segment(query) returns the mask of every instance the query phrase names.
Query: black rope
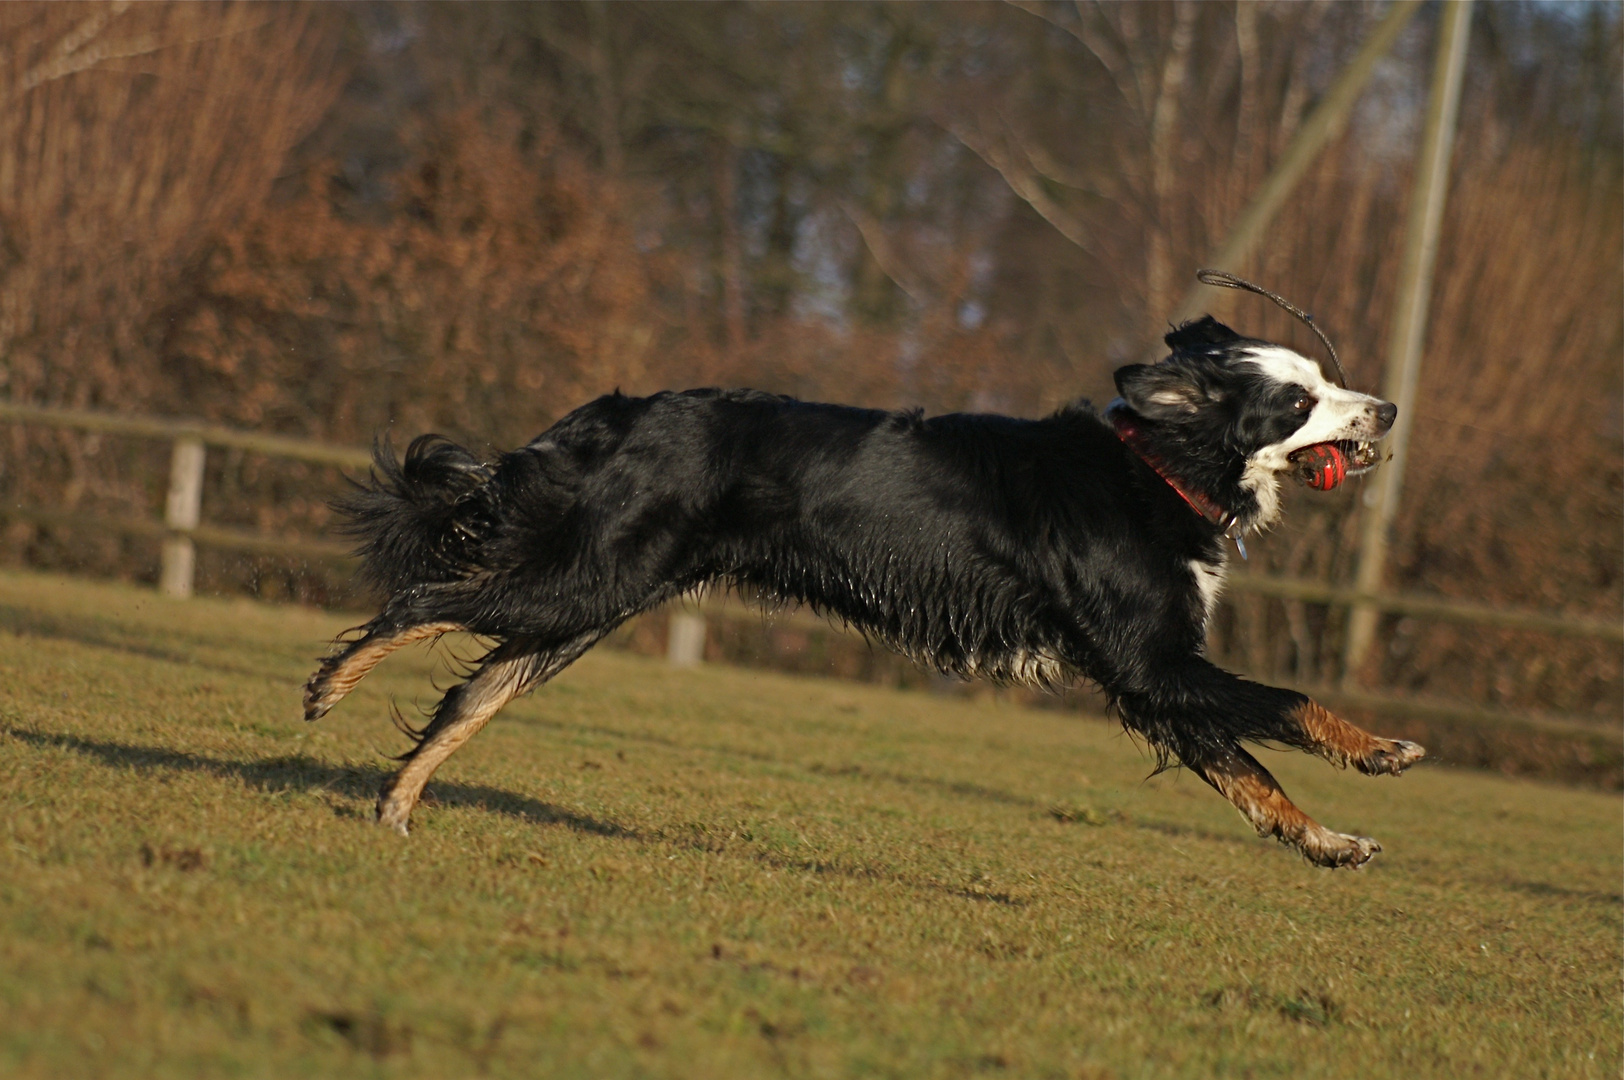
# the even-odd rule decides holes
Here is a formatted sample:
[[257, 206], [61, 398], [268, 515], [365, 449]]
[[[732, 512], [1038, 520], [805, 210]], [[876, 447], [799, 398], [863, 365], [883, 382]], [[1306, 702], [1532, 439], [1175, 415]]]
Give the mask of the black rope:
[[1253, 283], [1222, 271], [1207, 269], [1201, 269], [1196, 272], [1196, 277], [1201, 283], [1214, 286], [1245, 290], [1268, 298], [1308, 326], [1319, 338], [1328, 352], [1336, 371], [1338, 385], [1345, 389], [1347, 384], [1345, 374], [1336, 351], [1329, 339], [1320, 329], [1311, 315], [1291, 304], [1278, 295]]

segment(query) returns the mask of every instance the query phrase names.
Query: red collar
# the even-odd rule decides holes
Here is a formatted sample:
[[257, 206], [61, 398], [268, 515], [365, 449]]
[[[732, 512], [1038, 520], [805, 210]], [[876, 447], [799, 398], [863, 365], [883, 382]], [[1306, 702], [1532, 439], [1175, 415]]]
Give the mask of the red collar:
[[1187, 489], [1168, 473], [1159, 457], [1148, 448], [1143, 432], [1121, 408], [1113, 408], [1106, 411], [1106, 418], [1121, 441], [1142, 460], [1200, 516], [1212, 524], [1218, 526], [1240, 546], [1241, 525], [1238, 515], [1228, 511], [1208, 495], [1199, 491]]

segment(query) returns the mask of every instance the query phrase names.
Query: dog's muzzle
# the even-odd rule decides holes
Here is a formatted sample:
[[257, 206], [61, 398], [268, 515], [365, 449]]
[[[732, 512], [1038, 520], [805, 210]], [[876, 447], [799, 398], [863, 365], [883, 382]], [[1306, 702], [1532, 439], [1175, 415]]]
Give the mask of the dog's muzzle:
[[1376, 431], [1373, 440], [1343, 440], [1320, 443], [1304, 447], [1290, 454], [1288, 459], [1294, 467], [1294, 474], [1299, 481], [1316, 490], [1332, 490], [1349, 477], [1361, 475], [1375, 469], [1384, 460], [1376, 442], [1390, 431], [1397, 414], [1397, 406], [1384, 402], [1373, 409]]

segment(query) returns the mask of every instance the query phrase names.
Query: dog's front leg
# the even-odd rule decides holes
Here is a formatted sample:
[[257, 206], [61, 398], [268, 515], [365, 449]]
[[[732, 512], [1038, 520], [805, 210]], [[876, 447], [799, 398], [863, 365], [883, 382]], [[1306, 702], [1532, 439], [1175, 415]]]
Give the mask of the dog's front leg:
[[1366, 775], [1397, 775], [1425, 756], [1425, 748], [1414, 742], [1381, 738], [1341, 719], [1313, 700], [1306, 701], [1290, 715], [1302, 732], [1302, 738], [1293, 742], [1339, 766], [1352, 765]]
[[1297, 849], [1310, 861], [1325, 867], [1359, 867], [1382, 848], [1371, 838], [1336, 833], [1319, 825], [1293, 804], [1270, 773], [1248, 753], [1238, 747], [1230, 747], [1188, 764], [1212, 786], [1227, 798], [1253, 826], [1260, 836], [1272, 836]]

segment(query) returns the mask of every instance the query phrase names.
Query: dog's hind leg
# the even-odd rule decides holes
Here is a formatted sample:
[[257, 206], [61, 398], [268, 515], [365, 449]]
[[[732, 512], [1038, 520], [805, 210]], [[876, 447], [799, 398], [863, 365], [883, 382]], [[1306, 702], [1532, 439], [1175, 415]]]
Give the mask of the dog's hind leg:
[[1425, 756], [1425, 748], [1414, 742], [1387, 739], [1375, 736], [1339, 718], [1314, 701], [1306, 700], [1290, 715], [1301, 731], [1302, 737], [1291, 742], [1343, 768], [1350, 764], [1366, 775], [1397, 775]]
[[430, 777], [447, 758], [472, 737], [509, 701], [557, 674], [587, 650], [602, 634], [590, 634], [552, 649], [537, 646], [533, 640], [513, 639], [497, 647], [480, 662], [477, 672], [465, 682], [450, 689], [440, 701], [429, 724], [415, 736], [419, 744], [406, 758], [402, 768], [384, 784], [377, 805], [377, 822], [405, 836], [408, 832], [410, 815]]
[[1272, 836], [1301, 852], [1310, 861], [1325, 867], [1359, 867], [1382, 849], [1372, 838], [1336, 833], [1316, 823], [1291, 802], [1272, 775], [1248, 753], [1236, 746], [1208, 753], [1194, 761], [1187, 762], [1202, 778], [1228, 799], [1254, 827], [1260, 836]]
[[408, 644], [463, 629], [458, 623], [440, 621], [401, 625], [388, 619], [386, 614], [366, 625], [360, 638], [345, 644], [326, 657], [305, 685], [303, 698], [305, 718], [309, 722], [321, 718], [345, 697], [366, 674], [391, 653]]

